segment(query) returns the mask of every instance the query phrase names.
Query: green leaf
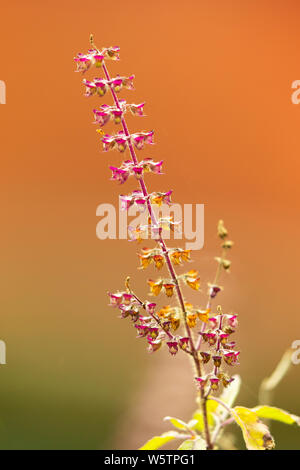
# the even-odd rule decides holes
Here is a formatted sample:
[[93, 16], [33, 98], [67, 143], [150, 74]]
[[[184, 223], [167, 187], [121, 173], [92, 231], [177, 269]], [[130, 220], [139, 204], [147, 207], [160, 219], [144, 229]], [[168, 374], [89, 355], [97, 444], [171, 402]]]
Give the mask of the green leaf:
[[165, 444], [172, 440], [177, 439], [184, 438], [187, 436], [181, 434], [174, 431], [168, 431], [170, 432], [166, 432], [159, 436], [155, 436], [144, 444], [139, 450], [156, 450], [160, 448]]
[[178, 450], [193, 450], [194, 448], [194, 441], [190, 439], [183, 441], [181, 445], [178, 448]]
[[189, 439], [184, 441], [178, 448], [178, 450], [206, 450], [206, 444], [204, 440], [200, 437], [196, 437], [195, 439]]
[[[212, 400], [207, 400], [207, 418], [209, 426], [212, 427], [214, 426], [214, 420], [213, 415], [218, 407], [218, 403]], [[199, 408], [193, 415], [193, 420], [197, 420], [197, 424], [193, 427], [199, 432], [202, 432], [204, 429], [204, 423], [202, 411]]]
[[236, 422], [241, 428], [246, 446], [248, 450], [260, 450], [273, 449], [275, 445], [273, 438], [269, 432], [267, 426], [260, 421], [257, 415], [254, 411], [244, 407], [236, 407], [232, 409], [232, 414]]
[[252, 409], [260, 418], [262, 418], [279, 421], [286, 424], [292, 424], [297, 423], [299, 427], [300, 425], [300, 417], [299, 417], [284, 410], [274, 407], [268, 406], [264, 405], [266, 406], [258, 406]]
[[167, 416], [167, 417], [164, 418], [164, 421], [170, 421], [171, 424], [176, 428], [182, 430], [188, 430], [189, 428], [188, 424], [181, 420], [177, 418]]

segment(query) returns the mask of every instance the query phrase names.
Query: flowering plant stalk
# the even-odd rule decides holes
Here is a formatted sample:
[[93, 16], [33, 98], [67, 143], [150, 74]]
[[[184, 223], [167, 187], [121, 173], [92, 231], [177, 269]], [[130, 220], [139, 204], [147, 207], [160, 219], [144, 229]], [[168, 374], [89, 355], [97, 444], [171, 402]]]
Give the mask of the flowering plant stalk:
[[[140, 188], [127, 195], [120, 195], [121, 208], [126, 211], [133, 205], [148, 212], [148, 224], [129, 227], [131, 239], [139, 242], [149, 237], [155, 242], [154, 248], [143, 248], [139, 254], [140, 268], [145, 269], [152, 263], [158, 270], [167, 267], [167, 276], [148, 280], [150, 295], [157, 296], [162, 293], [169, 298], [176, 296], [177, 305], [168, 305], [157, 308], [156, 303], [141, 299], [132, 288], [128, 276], [123, 290], [108, 294], [110, 299], [110, 305], [119, 309], [122, 318], [130, 318], [137, 332], [137, 336], [145, 339], [150, 353], [155, 353], [165, 344], [172, 356], [183, 353], [190, 357], [193, 365], [198, 408], [193, 417], [187, 424], [178, 418], [167, 417], [176, 430], [156, 436], [145, 444], [141, 449], [156, 449], [176, 438], [183, 441], [179, 449], [202, 449], [213, 450], [220, 446], [224, 428], [234, 421], [240, 426], [248, 449], [270, 449], [274, 447], [274, 441], [266, 425], [259, 418], [265, 418], [299, 424], [299, 417], [273, 407], [257, 407], [253, 409], [232, 406], [240, 387], [240, 378], [229, 374], [227, 370], [238, 364], [240, 352], [236, 350], [236, 343], [231, 338], [237, 327], [237, 314], [223, 312], [221, 306], [217, 306], [216, 313], [212, 312], [214, 299], [222, 289], [218, 282], [222, 271], [229, 271], [231, 263], [226, 255], [233, 245], [222, 220], [218, 224], [217, 232], [221, 242], [222, 254], [216, 258], [217, 269], [214, 281], [208, 285], [207, 300], [204, 307], [196, 307], [185, 301], [183, 290], [184, 284], [197, 292], [200, 288], [199, 271], [191, 270], [178, 275], [174, 267], [180, 267], [191, 261], [191, 250], [167, 246], [163, 236], [164, 230], [175, 230], [180, 222], [170, 217], [158, 217], [154, 209], [164, 204], [171, 205], [171, 191], [149, 193], [145, 181], [147, 173], [162, 174], [162, 161], [155, 162], [152, 158], [138, 159], [136, 151], [143, 149], [146, 144], [153, 144], [154, 131], [130, 133], [125, 118], [127, 112], [143, 117], [145, 103], [131, 104], [117, 97], [122, 88], [133, 89], [134, 75], [127, 77], [118, 75], [112, 79], [107, 66], [107, 60], [119, 60], [119, 47], [97, 48], [91, 35], [91, 47], [86, 54], [79, 53], [75, 58], [78, 72], [84, 73], [94, 66], [102, 71], [104, 76], [91, 80], [83, 79], [86, 97], [102, 97], [110, 90], [113, 100], [113, 105], [104, 104], [93, 110], [104, 151], [115, 149], [122, 153], [129, 150], [130, 158], [117, 167], [111, 166], [112, 179], [122, 184], [130, 177], [135, 178]], [[101, 128], [110, 121], [122, 127], [116, 134], [105, 134]]]

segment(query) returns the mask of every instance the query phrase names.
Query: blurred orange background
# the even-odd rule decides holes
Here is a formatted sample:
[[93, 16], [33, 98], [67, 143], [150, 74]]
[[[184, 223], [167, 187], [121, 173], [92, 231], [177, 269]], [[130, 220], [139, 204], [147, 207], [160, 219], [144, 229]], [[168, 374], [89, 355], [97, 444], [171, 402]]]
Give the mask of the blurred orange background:
[[[117, 204], [118, 195], [136, 188], [132, 180], [123, 188], [110, 181], [109, 165], [120, 163], [122, 158], [118, 152], [104, 154], [93, 124], [92, 109], [101, 102], [96, 98], [85, 99], [80, 74], [74, 74], [73, 56], [89, 49], [88, 36], [92, 31], [99, 46], [120, 45], [121, 61], [108, 63], [111, 75], [135, 73], [135, 92], [125, 91], [122, 97], [135, 103], [146, 100], [146, 119], [128, 117], [129, 128], [134, 131], [155, 129], [156, 145], [140, 152], [139, 156], [164, 160], [165, 175], [149, 177], [148, 185], [151, 190], [174, 190], [174, 202], [205, 204], [205, 247], [193, 256], [203, 282], [202, 292], [193, 300], [203, 306], [207, 283], [215, 273], [214, 256], [219, 254], [215, 223], [222, 217], [234, 242], [231, 273], [222, 275], [221, 283], [225, 289], [218, 299], [224, 309], [239, 312], [240, 326], [236, 337], [241, 349], [241, 364], [238, 369], [244, 383], [238, 404], [255, 406], [260, 381], [272, 371], [285, 349], [300, 336], [300, 324], [297, 294], [300, 257], [299, 248], [299, 131], [300, 105], [291, 104], [292, 82], [299, 78], [299, 3], [295, 1], [166, 0], [143, 3], [134, 0], [106, 2], [52, 1], [12, 1], [1, 5], [1, 78], [7, 86], [7, 104], [0, 106], [2, 163], [1, 175], [2, 253], [0, 338], [7, 343], [7, 365], [0, 367], [0, 448], [138, 448], [150, 435], [166, 429], [160, 418], [172, 414], [187, 420], [195, 406], [189, 382], [192, 378], [183, 361], [169, 357], [165, 350], [149, 357], [143, 340], [137, 340], [129, 322], [117, 320], [115, 312], [107, 307], [106, 291], [122, 288], [125, 275], [131, 275], [136, 291], [147, 294], [146, 279], [157, 275], [151, 267], [148, 272], [137, 272], [136, 245], [122, 241], [96, 239], [96, 207], [103, 202]], [[275, 393], [274, 404], [300, 414], [298, 383], [300, 367], [294, 367]], [[279, 448], [299, 448], [299, 430], [274, 424], [273, 432]], [[85, 76], [91, 78], [100, 74], [93, 70]], [[111, 104], [107, 94], [101, 103]], [[156, 381], [151, 391], [152, 376]], [[149, 420], [150, 412], [157, 420]]]

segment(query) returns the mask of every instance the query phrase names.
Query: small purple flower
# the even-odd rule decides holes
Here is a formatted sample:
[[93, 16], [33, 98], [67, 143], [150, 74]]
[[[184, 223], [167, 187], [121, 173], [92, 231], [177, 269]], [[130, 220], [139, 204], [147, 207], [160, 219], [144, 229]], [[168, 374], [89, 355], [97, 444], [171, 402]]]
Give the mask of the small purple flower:
[[211, 285], [210, 287], [210, 291], [209, 292], [210, 298], [215, 298], [218, 293], [220, 292], [221, 288], [219, 286], [215, 285]]
[[77, 68], [76, 72], [80, 72], [84, 73], [85, 72], [89, 69], [92, 64], [92, 59], [90, 54], [88, 54], [78, 53], [76, 57], [74, 59], [76, 63], [77, 67]]
[[186, 350], [189, 344], [189, 337], [179, 337], [179, 345], [182, 350]]
[[151, 159], [153, 158], [146, 158], [140, 162], [140, 164], [146, 172], [152, 172], [157, 174], [161, 174], [162, 173], [162, 169], [161, 169], [163, 162], [164, 161], [155, 162]]
[[116, 307], [117, 306], [118, 306], [122, 303], [123, 295], [122, 293], [118, 293], [112, 294], [114, 293], [108, 293], [108, 294], [110, 298], [110, 306]]
[[214, 356], [212, 356], [212, 357], [215, 367], [219, 367], [218, 368], [221, 366], [222, 356], [216, 355]]
[[156, 327], [153, 327], [149, 328], [149, 335], [151, 339], [156, 339], [159, 333], [159, 329]]
[[133, 174], [135, 175], [137, 179], [141, 178], [143, 174], [143, 169], [140, 165], [136, 165], [132, 167]]
[[102, 127], [104, 125], [108, 122], [111, 116], [110, 117], [110, 112], [107, 110], [102, 106], [99, 111], [95, 109], [93, 110], [94, 116], [95, 121], [94, 122]]
[[223, 352], [223, 356], [225, 361], [228, 365], [233, 365], [237, 363], [238, 357], [240, 353], [241, 352], [233, 351], [229, 351], [224, 353]]
[[129, 108], [133, 115], [144, 116], [144, 109], [145, 103], [143, 103], [136, 105], [137, 104], [133, 104], [129, 105]]
[[148, 351], [149, 353], [153, 353], [157, 351], [161, 346], [162, 345], [162, 341], [158, 339], [154, 340], [151, 340], [150, 338], [148, 338], [148, 342], [149, 346], [148, 347]]
[[93, 64], [97, 67], [102, 66], [104, 59], [108, 59], [119, 60], [119, 55], [118, 53], [120, 49], [119, 47], [110, 47], [108, 48], [104, 48], [101, 52], [95, 49], [90, 49], [87, 54], [78, 53], [74, 59], [77, 65], [77, 72], [86, 72]]
[[[104, 96], [108, 88], [108, 84], [107, 80], [98, 78], [95, 78], [93, 82], [91, 82], [95, 85], [97, 93], [100, 97]], [[89, 95], [85, 94], [87, 95], [85, 96], [91, 96]]]
[[207, 352], [202, 351], [201, 353], [200, 351], [200, 354], [202, 358], [204, 364], [208, 363], [211, 357], [211, 354]]
[[135, 325], [135, 327], [138, 331], [138, 335], [136, 336], [141, 337], [145, 337], [147, 336], [149, 331], [149, 327], [146, 325]]
[[97, 92], [97, 88], [94, 82], [92, 82], [88, 80], [84, 79], [83, 82], [84, 83], [86, 87], [85, 94], [86, 97], [89, 97], [93, 95]]
[[238, 323], [237, 319], [237, 315], [227, 315], [226, 318], [227, 316], [227, 321], [230, 327], [234, 329], [237, 327]]
[[229, 334], [228, 333], [220, 332], [219, 333], [220, 342], [223, 344], [225, 344], [227, 339], [229, 336]]
[[171, 342], [167, 342], [167, 345], [169, 349], [170, 354], [174, 356], [175, 355], [177, 354], [178, 350], [178, 343], [173, 341], [169, 341]]
[[124, 294], [123, 292], [123, 300], [125, 304], [129, 304], [133, 299], [133, 295], [129, 293], [125, 292]]
[[112, 180], [115, 180], [122, 184], [130, 177], [128, 176], [134, 176], [138, 179], [142, 177], [144, 172], [152, 172], [157, 174], [161, 174], [161, 168], [163, 161], [157, 162], [153, 161], [150, 157], [142, 161], [136, 165], [130, 160], [124, 161], [120, 167], [109, 166], [112, 171]]
[[112, 173], [112, 178], [110, 179], [118, 181], [121, 185], [122, 184], [127, 181], [128, 178], [130, 173], [128, 170], [123, 169], [111, 166], [109, 168], [111, 169]]
[[164, 331], [168, 332], [170, 329], [171, 325], [171, 321], [167, 321], [169, 320], [165, 321], [162, 324], [162, 328], [163, 326]]
[[207, 377], [195, 377], [195, 379], [200, 388], [203, 389], [205, 386], [207, 382]]
[[134, 190], [131, 195], [121, 195], [119, 196], [121, 203], [121, 210], [127, 210], [134, 204], [136, 204], [144, 209], [146, 204], [147, 198], [144, 197], [142, 192], [138, 190]]
[[203, 339], [209, 343], [210, 345], [214, 345], [215, 344], [217, 340], [217, 336], [216, 333], [210, 332], [209, 332], [204, 335], [203, 334]]
[[111, 79], [109, 83], [116, 93], [118, 93], [123, 87], [131, 90], [134, 89], [133, 83], [133, 79], [136, 77], [133, 75], [132, 75], [128, 77], [122, 77], [118, 75], [115, 78]]
[[220, 380], [218, 377], [211, 377], [210, 380], [211, 385], [211, 389], [215, 391], [216, 390], [218, 389]]
[[120, 152], [124, 152], [126, 150], [127, 146], [127, 141], [129, 137], [125, 135], [121, 130], [119, 133], [115, 135], [111, 135], [107, 134], [102, 137], [102, 141], [104, 149], [104, 151], [108, 151], [113, 149], [116, 147]]
[[121, 312], [121, 318], [126, 318], [130, 315], [132, 318], [132, 319], [134, 322], [138, 320], [139, 318], [139, 312], [138, 307], [131, 305], [120, 304], [119, 307], [119, 308]]
[[137, 149], [140, 150], [143, 148], [145, 143], [149, 144], [153, 144], [153, 139], [154, 131], [149, 131], [151, 132], [139, 132], [131, 135], [131, 140]]
[[152, 303], [148, 302], [146, 304], [146, 311], [151, 315], [153, 315], [156, 307], [156, 303]]
[[234, 377], [230, 377], [226, 375], [225, 374], [222, 378], [222, 382], [224, 387], [226, 388], [231, 383], [235, 380]]
[[214, 317], [209, 318], [209, 322], [211, 323], [213, 328], [216, 328], [218, 324], [218, 316], [214, 316]]

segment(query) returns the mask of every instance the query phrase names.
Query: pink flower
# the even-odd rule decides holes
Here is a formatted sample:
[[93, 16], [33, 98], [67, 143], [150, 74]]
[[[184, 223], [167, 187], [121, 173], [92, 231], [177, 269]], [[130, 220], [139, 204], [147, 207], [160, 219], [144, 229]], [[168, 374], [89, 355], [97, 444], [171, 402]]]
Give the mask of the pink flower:
[[116, 147], [121, 152], [126, 151], [128, 139], [139, 149], [143, 148], [144, 143], [153, 143], [152, 138], [153, 140], [153, 131], [149, 132], [141, 132], [137, 133], [127, 136], [121, 130], [118, 134], [112, 135], [107, 134], [101, 138], [104, 147], [104, 151], [111, 150]]
[[214, 345], [216, 343], [217, 337], [216, 333], [211, 332], [209, 333], [205, 333], [203, 336], [204, 340], [206, 340], [210, 345]]
[[123, 295], [122, 293], [115, 293], [117, 294], [108, 293], [108, 294], [110, 298], [110, 306], [111, 306], [115, 307], [120, 305], [122, 303]]
[[203, 389], [205, 386], [207, 382], [207, 377], [195, 377], [195, 379], [200, 388]]
[[121, 130], [119, 133], [115, 135], [111, 135], [107, 134], [102, 137], [102, 141], [104, 149], [104, 151], [108, 151], [111, 150], [116, 147], [120, 152], [124, 152], [126, 150], [127, 146], [127, 141], [129, 137], [127, 137]]
[[77, 67], [76, 73], [77, 72], [85, 72], [89, 69], [92, 64], [92, 59], [90, 55], [91, 54], [88, 54], [78, 53], [76, 57], [74, 59], [76, 63]]
[[[130, 109], [134, 106], [138, 107], [142, 105], [128, 105], [125, 100], [119, 100], [119, 107], [115, 106], [109, 106], [105, 104], [101, 106], [99, 110], [95, 109], [93, 110], [95, 118], [95, 122], [101, 126], [103, 126], [109, 119], [113, 119], [115, 124], [120, 124], [124, 115], [128, 109]], [[95, 93], [96, 88], [95, 84], [93, 88], [92, 82], [87, 83], [87, 90], [90, 90], [86, 93], [87, 97], [94, 93]], [[141, 115], [143, 114], [138, 114]]]
[[[97, 93], [100, 97], [104, 96], [108, 88], [108, 81], [104, 79], [96, 78], [95, 78], [93, 82], [92, 82], [96, 88]], [[85, 96], [89, 96], [91, 95], [87, 95]]]
[[78, 53], [74, 59], [77, 65], [77, 72], [86, 72], [93, 64], [97, 67], [101, 67], [105, 59], [119, 60], [119, 55], [118, 53], [120, 49], [119, 47], [108, 47], [110, 48], [105, 48], [100, 51], [93, 49], [89, 50], [87, 54]]
[[237, 327], [238, 323], [237, 319], [237, 315], [227, 315], [227, 320], [230, 327], [234, 329]]
[[209, 318], [209, 322], [212, 324], [213, 328], [216, 328], [218, 324], [218, 316], [213, 317]]
[[116, 180], [121, 184], [122, 184], [128, 179], [129, 175], [130, 174], [128, 170], [123, 170], [123, 169], [111, 166], [109, 167], [112, 171], [112, 180]]
[[188, 349], [187, 348], [189, 344], [189, 338], [187, 337], [179, 337], [179, 345], [182, 350]]
[[142, 149], [143, 148], [145, 143], [149, 144], [153, 144], [153, 139], [154, 131], [149, 131], [151, 132], [142, 132], [136, 133], [131, 135], [131, 140], [132, 142], [138, 150]]
[[145, 103], [143, 103], [136, 105], [137, 104], [133, 104], [129, 105], [129, 108], [133, 115], [144, 116], [144, 110], [143, 110]]
[[151, 315], [153, 315], [156, 307], [156, 303], [152, 303], [148, 302], [146, 304], [146, 311]]
[[213, 390], [217, 390], [219, 386], [220, 379], [216, 377], [212, 377], [211, 379], [210, 377], [211, 389]]
[[99, 111], [95, 109], [93, 110], [94, 114], [95, 123], [99, 124], [101, 127], [107, 123], [110, 119], [110, 112], [107, 110], [102, 106]]
[[223, 385], [225, 388], [236, 379], [234, 377], [230, 377], [226, 375], [225, 374], [222, 378], [222, 381]]
[[240, 353], [241, 352], [233, 351], [229, 351], [224, 353], [223, 352], [223, 356], [225, 361], [228, 365], [233, 365], [237, 363], [238, 357]]
[[222, 344], [224, 344], [229, 336], [229, 333], [220, 332], [219, 335], [220, 340]]
[[134, 89], [133, 84], [133, 80], [135, 77], [136, 76], [132, 75], [128, 77], [122, 77], [118, 75], [115, 78], [111, 79], [109, 83], [114, 90], [114, 91], [118, 93], [123, 87], [128, 89], [132, 90]]
[[169, 342], [167, 342], [167, 345], [169, 349], [169, 351], [171, 355], [176, 355], [178, 351], [178, 343], [173, 341]]
[[160, 206], [164, 203], [170, 206], [172, 203], [171, 198], [172, 190], [167, 191], [169, 192], [157, 192], [150, 194], [151, 202], [153, 204]]
[[129, 305], [134, 299], [134, 297], [130, 294], [125, 292], [109, 293], [108, 291], [108, 295], [110, 298], [110, 306], [117, 307], [115, 306], [120, 306], [120, 305], [122, 302], [127, 305]]
[[221, 288], [219, 286], [215, 285], [211, 285], [210, 288], [209, 292], [210, 298], [215, 298], [218, 293], [220, 292]]
[[84, 79], [83, 82], [85, 84], [86, 88], [85, 92], [85, 96], [88, 97], [93, 95], [97, 92], [97, 88], [94, 82]]
[[157, 174], [161, 174], [162, 173], [162, 169], [161, 169], [163, 162], [162, 160], [158, 162], [154, 162], [151, 158], [146, 158], [140, 162], [140, 164], [143, 168], [144, 172], [152, 172]]
[[152, 339], [156, 339], [159, 333], [159, 329], [156, 327], [153, 327], [149, 328], [149, 335], [151, 339], [152, 341]]
[[163, 161], [157, 162], [154, 161], [150, 158], [146, 158], [136, 165], [130, 160], [125, 160], [119, 168], [111, 166], [109, 167], [112, 171], [112, 180], [115, 180], [122, 184], [127, 180], [129, 176], [134, 176], [138, 179], [146, 172], [152, 172], [157, 174], [161, 174], [161, 168]]
[[124, 293], [123, 294], [123, 299], [124, 303], [129, 304], [134, 298], [132, 294], [126, 292]]
[[139, 318], [139, 310], [137, 306], [131, 305], [120, 304], [119, 307], [119, 308], [121, 312], [121, 318], [125, 318], [129, 316], [129, 315], [131, 316], [133, 321], [136, 322]]
[[154, 340], [148, 339], [148, 344], [149, 344], [148, 348], [148, 352], [151, 353], [155, 352], [160, 348], [162, 344], [161, 340], [155, 339], [157, 340]]
[[121, 203], [121, 210], [128, 210], [133, 204], [137, 204], [140, 207], [144, 209], [147, 199], [148, 198], [144, 197], [142, 192], [138, 190], [134, 190], [131, 195], [121, 195], [119, 196]]
[[135, 327], [138, 331], [138, 337], [146, 337], [148, 333], [149, 329], [150, 328], [146, 325], [135, 325]]

